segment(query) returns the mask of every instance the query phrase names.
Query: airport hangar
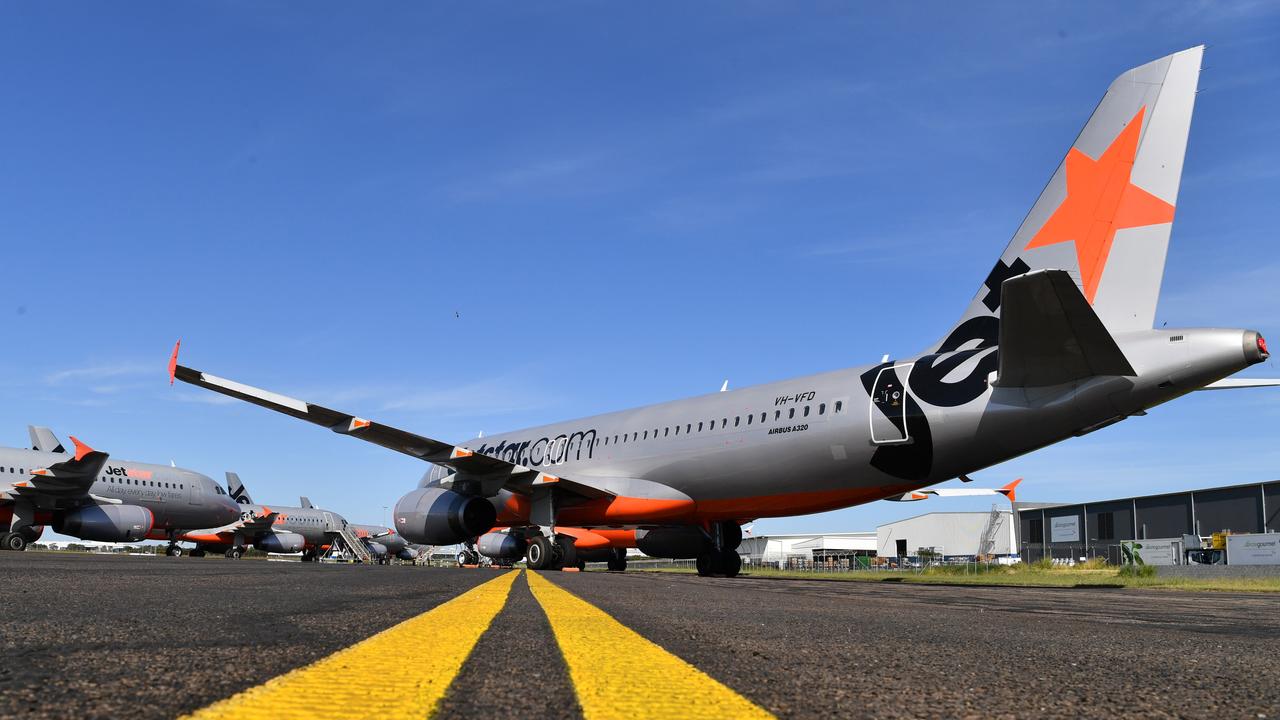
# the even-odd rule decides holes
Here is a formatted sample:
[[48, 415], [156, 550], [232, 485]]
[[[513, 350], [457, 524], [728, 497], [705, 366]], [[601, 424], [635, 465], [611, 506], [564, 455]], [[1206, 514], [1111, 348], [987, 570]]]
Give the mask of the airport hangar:
[[1239, 534], [1280, 533], [1280, 481], [1270, 481], [1070, 504], [1017, 503], [1019, 547], [1023, 560], [1033, 562], [1045, 557], [1060, 559], [1102, 557], [1113, 563], [1121, 562], [1120, 543], [1127, 540], [1179, 539], [1186, 535], [1205, 537], [1224, 531]]
[[930, 512], [877, 526], [877, 531], [746, 536], [738, 550], [746, 564], [788, 567], [827, 566], [843, 568], [869, 564], [872, 557], [918, 557], [923, 549], [944, 558], [1017, 557], [1030, 563], [1048, 556], [1064, 561], [1097, 556], [1116, 564], [1121, 562], [1120, 543], [1127, 540], [1170, 539], [1190, 535], [1206, 537], [1218, 532], [1247, 533], [1280, 533], [1280, 481], [1262, 482], [1077, 503], [1014, 503], [1011, 511], [994, 506], [987, 512]]

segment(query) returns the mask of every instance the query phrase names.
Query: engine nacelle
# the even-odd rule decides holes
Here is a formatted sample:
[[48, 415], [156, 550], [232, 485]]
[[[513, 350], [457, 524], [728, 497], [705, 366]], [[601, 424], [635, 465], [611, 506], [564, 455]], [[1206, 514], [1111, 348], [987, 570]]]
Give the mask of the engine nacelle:
[[129, 505], [91, 505], [72, 510], [55, 518], [54, 528], [57, 532], [82, 539], [106, 542], [133, 542], [143, 540], [152, 528], [154, 521], [151, 511], [144, 507]]
[[636, 547], [645, 554], [652, 557], [681, 559], [694, 558], [703, 553], [710, 547], [709, 539], [699, 527], [679, 527], [659, 528], [652, 530], [636, 530]]
[[388, 552], [388, 548], [383, 544], [375, 542], [367, 542], [366, 546], [374, 557], [385, 557]]
[[275, 532], [264, 535], [254, 543], [256, 548], [269, 553], [290, 554], [302, 552], [305, 547], [305, 539], [301, 534], [292, 532]]
[[524, 557], [526, 546], [525, 541], [510, 534], [497, 532], [490, 532], [481, 536], [477, 542], [476, 547], [481, 554], [494, 559], [506, 559], [517, 560]]
[[406, 547], [400, 550], [396, 555], [399, 559], [407, 561], [413, 561], [420, 555], [417, 549]]
[[409, 541], [432, 545], [447, 545], [457, 543], [485, 532], [496, 523], [497, 513], [492, 503], [485, 498], [465, 495], [441, 487], [428, 487], [414, 490], [401, 498], [395, 508], [396, 530]]

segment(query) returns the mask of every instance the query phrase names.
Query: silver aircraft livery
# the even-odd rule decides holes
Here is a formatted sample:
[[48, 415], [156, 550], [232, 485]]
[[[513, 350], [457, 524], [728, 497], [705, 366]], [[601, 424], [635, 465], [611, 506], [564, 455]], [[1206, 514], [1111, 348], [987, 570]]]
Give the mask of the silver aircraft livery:
[[700, 574], [737, 575], [742, 523], [758, 518], [814, 513], [909, 494], [1066, 439], [1098, 430], [1195, 390], [1276, 383], [1225, 378], [1269, 357], [1262, 335], [1243, 329], [1153, 328], [1204, 48], [1194, 47], [1129, 70], [1112, 83], [1009, 243], [949, 332], [917, 354], [869, 365], [509, 432], [456, 445], [177, 365], [177, 347], [170, 362], [170, 377], [257, 404], [432, 463], [418, 488], [401, 498], [394, 510], [394, 527], [409, 541], [438, 545], [470, 541], [490, 558], [525, 558], [532, 569], [555, 568], [601, 559], [622, 570], [627, 546], [660, 557], [696, 558]]
[[172, 555], [175, 538], [184, 529], [228, 522], [239, 516], [239, 508], [213, 480], [201, 474], [180, 468], [111, 459], [107, 453], [96, 451], [72, 436], [74, 452], [69, 453], [49, 428], [29, 426], [32, 450], [0, 447], [0, 548], [19, 552], [41, 536], [45, 525], [51, 525], [56, 532], [87, 540], [110, 542], [130, 542], [148, 539], [169, 540]]
[[240, 559], [249, 545], [264, 552], [286, 554], [301, 553], [302, 562], [313, 562], [339, 538], [344, 538], [349, 545], [359, 543], [344, 517], [333, 511], [317, 508], [305, 497], [300, 498], [300, 506], [260, 505], [254, 502], [237, 474], [233, 472], [226, 472], [228, 494], [238, 505], [240, 513], [238, 520], [219, 527], [188, 531], [179, 535], [177, 539], [195, 543], [197, 547], [190, 553], [194, 557], [201, 557], [210, 552], [222, 553], [227, 558]]

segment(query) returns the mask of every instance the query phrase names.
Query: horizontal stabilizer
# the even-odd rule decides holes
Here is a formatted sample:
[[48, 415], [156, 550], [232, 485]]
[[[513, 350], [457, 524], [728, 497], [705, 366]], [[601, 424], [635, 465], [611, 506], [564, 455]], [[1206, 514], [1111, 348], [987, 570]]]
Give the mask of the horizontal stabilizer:
[[1057, 385], [1095, 376], [1134, 376], [1135, 371], [1067, 272], [1060, 270], [1041, 270], [1015, 277], [1003, 282], [999, 336], [999, 364], [996, 385], [1002, 387], [1043, 387]]
[[1280, 379], [1252, 378], [1225, 378], [1196, 389], [1201, 390], [1213, 390], [1236, 389], [1280, 386]]

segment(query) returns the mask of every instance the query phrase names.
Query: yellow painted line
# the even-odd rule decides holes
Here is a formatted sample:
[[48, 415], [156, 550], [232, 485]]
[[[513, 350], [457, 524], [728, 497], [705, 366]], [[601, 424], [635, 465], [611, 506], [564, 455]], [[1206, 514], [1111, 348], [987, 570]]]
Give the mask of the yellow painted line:
[[[305, 667], [290, 672], [183, 717], [190, 720], [235, 719], [303, 720], [326, 718], [391, 720], [397, 718], [427, 718], [432, 714], [472, 650], [506, 602], [517, 572], [508, 572], [419, 615]], [[370, 669], [388, 661], [404, 669], [398, 680], [372, 679]]]
[[660, 718], [773, 718], [771, 714], [688, 663], [628, 628], [603, 611], [530, 571], [527, 575], [532, 592], [545, 611], [566, 663], [586, 720]]

